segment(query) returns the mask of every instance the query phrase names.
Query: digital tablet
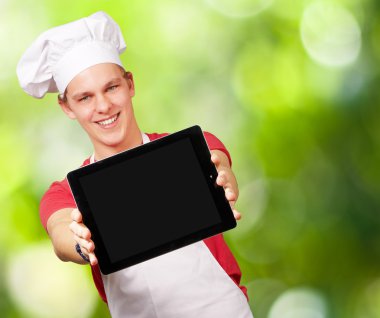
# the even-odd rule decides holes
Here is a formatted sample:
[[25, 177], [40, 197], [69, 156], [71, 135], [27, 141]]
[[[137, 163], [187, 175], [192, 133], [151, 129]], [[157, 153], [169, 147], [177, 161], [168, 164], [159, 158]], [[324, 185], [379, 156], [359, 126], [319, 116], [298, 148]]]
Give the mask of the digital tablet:
[[144, 261], [230, 229], [236, 226], [235, 218], [222, 188], [216, 184], [217, 171], [210, 159], [211, 155], [201, 129], [198, 125], [169, 135], [70, 172], [67, 178], [77, 205], [83, 216], [83, 222], [90, 229], [95, 246], [95, 253], [98, 259], [100, 269], [103, 274], [108, 274]]

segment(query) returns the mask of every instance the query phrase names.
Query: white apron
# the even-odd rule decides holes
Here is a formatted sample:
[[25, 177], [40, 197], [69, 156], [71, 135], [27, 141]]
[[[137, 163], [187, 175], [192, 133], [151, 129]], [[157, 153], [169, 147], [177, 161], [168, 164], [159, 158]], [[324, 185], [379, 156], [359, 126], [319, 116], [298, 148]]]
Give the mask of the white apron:
[[[228, 275], [214, 257], [204, 242], [200, 241], [190, 245], [152, 259], [108, 275], [102, 275], [103, 282], [110, 312], [113, 318], [243, 318], [253, 318], [246, 298], [242, 291]], [[143, 143], [149, 142], [149, 137], [143, 134]]]

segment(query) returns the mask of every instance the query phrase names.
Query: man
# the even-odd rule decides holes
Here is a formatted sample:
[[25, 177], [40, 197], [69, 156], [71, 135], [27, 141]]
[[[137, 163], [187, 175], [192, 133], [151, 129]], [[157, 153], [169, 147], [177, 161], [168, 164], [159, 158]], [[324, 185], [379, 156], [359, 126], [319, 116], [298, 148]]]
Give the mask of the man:
[[[82, 215], [77, 209], [66, 180], [54, 182], [41, 200], [40, 213], [42, 222], [51, 239], [57, 256], [62, 260], [91, 265], [94, 281], [102, 298], [107, 301], [112, 317], [252, 317], [246, 298], [246, 289], [239, 285], [241, 273], [234, 258], [220, 235], [208, 239], [109, 275], [102, 275], [99, 270], [95, 253], [95, 246], [89, 230], [82, 221]], [[124, 71], [119, 55], [125, 48], [124, 40], [117, 24], [105, 13], [99, 12], [88, 17], [46, 31], [33, 43], [20, 60], [17, 71], [21, 87], [33, 97], [41, 98], [48, 92], [59, 92], [58, 103], [69, 118], [77, 120], [90, 139], [95, 153], [82, 164], [85, 165], [161, 137], [166, 134], [144, 134], [140, 130], [133, 112], [132, 99], [135, 93], [132, 73]], [[229, 155], [223, 144], [213, 135], [204, 133], [212, 154], [211, 159], [217, 167], [218, 173], [217, 183], [225, 189], [226, 197], [233, 206], [238, 196], [237, 183], [230, 167]], [[234, 210], [235, 218], [240, 219], [240, 213]], [[170, 205], [170, 194], [167, 199]]]

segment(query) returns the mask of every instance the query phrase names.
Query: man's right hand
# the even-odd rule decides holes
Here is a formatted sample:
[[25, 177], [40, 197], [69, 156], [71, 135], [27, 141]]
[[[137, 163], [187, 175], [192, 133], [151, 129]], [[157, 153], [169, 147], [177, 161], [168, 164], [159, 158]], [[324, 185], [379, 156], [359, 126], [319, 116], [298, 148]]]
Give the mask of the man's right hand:
[[86, 255], [89, 259], [91, 265], [97, 265], [98, 261], [94, 253], [95, 248], [95, 244], [91, 239], [91, 233], [89, 229], [84, 225], [82, 219], [82, 215], [78, 209], [73, 209], [71, 213], [71, 217], [72, 221], [69, 226], [69, 227], [72, 232], [74, 236], [74, 240], [78, 243], [82, 251], [82, 253]]

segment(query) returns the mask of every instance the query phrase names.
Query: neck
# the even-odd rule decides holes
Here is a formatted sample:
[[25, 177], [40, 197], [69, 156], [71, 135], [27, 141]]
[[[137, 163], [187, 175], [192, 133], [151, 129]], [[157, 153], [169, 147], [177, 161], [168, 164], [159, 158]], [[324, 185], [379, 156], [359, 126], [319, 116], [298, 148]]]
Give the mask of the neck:
[[108, 146], [103, 144], [103, 145], [94, 145], [94, 150], [95, 160], [101, 160], [119, 153], [141, 145], [143, 143], [142, 134], [138, 126], [136, 125], [133, 130], [132, 128], [123, 142], [117, 145], [112, 145]]

